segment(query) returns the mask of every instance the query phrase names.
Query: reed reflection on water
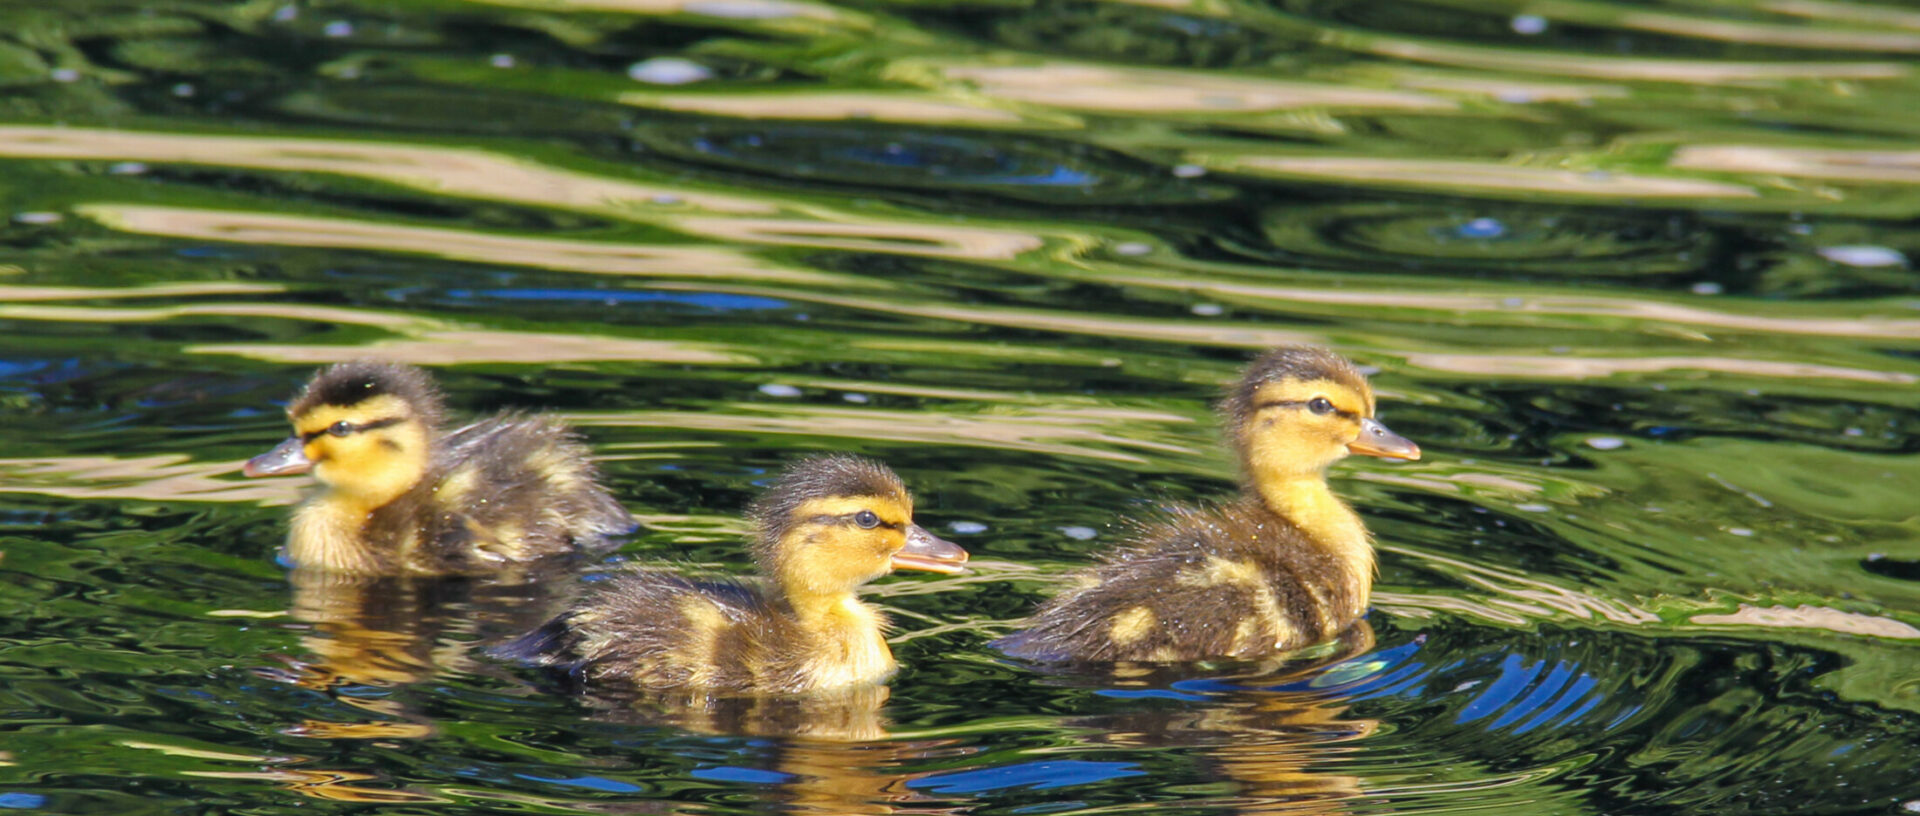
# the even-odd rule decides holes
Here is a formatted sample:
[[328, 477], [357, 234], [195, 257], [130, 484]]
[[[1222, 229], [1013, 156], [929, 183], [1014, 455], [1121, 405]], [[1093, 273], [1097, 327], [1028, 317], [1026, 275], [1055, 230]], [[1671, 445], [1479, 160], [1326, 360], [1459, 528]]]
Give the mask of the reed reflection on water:
[[[63, 812], [405, 808], [562, 812], [1058, 813], [1160, 809], [1212, 813], [1895, 813], [1912, 811], [1920, 592], [1911, 503], [1920, 321], [1916, 313], [1916, 14], [1871, 2], [1569, 2], [840, 4], [808, 0], [65, 3], [0, 7], [0, 198], [0, 713], [0, 806]], [[1218, 498], [1232, 489], [1209, 405], [1249, 352], [1284, 343], [1329, 345], [1370, 366], [1392, 426], [1428, 451], [1410, 465], [1343, 464], [1334, 479], [1380, 538], [1382, 572], [1367, 636], [1292, 663], [1192, 665], [1172, 674], [1065, 674], [1005, 659], [986, 646], [1154, 504]], [[725, 576], [742, 572], [740, 507], [785, 460], [820, 450], [871, 454], [920, 489], [916, 518], [975, 553], [973, 574], [875, 583], [904, 672], [887, 688], [834, 699], [624, 700], [574, 694], [562, 679], [487, 658], [486, 647], [538, 623], [604, 571], [642, 562]], [[278, 405], [316, 365], [361, 356], [432, 366], [460, 409], [551, 408], [583, 428], [622, 501], [648, 526], [611, 562], [568, 573], [440, 582], [321, 580], [272, 562], [297, 485], [239, 480], [238, 462], [286, 432]]]

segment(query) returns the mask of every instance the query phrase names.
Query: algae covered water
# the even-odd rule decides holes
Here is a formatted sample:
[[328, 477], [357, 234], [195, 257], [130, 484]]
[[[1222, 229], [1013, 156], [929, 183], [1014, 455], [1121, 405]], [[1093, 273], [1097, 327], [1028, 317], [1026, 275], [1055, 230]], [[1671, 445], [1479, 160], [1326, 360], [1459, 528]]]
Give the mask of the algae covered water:
[[[816, 2], [812, 0], [70, 1], [0, 8], [0, 808], [68, 813], [303, 812], [1895, 814], [1920, 810], [1920, 529], [1916, 529], [1920, 134], [1920, 11], [1890, 2]], [[572, 572], [442, 584], [309, 581], [273, 561], [298, 483], [240, 479], [238, 463], [285, 437], [284, 402], [318, 365], [368, 355], [430, 367], [458, 413], [551, 408], [581, 427], [621, 500], [648, 525], [610, 561], [743, 573], [741, 507], [794, 455], [844, 450], [888, 461], [917, 493], [916, 520], [974, 553], [968, 576], [893, 576], [873, 586], [904, 669], [885, 694], [639, 707], [560, 693], [543, 676], [486, 658], [484, 645], [533, 626], [582, 587]], [[1328, 345], [1370, 367], [1384, 421], [1425, 449], [1416, 464], [1348, 460], [1333, 475], [1379, 537], [1381, 574], [1368, 628], [1296, 665], [1221, 664], [1116, 677], [1058, 673], [1007, 660], [986, 645], [1155, 504], [1221, 496], [1235, 487], [1210, 404], [1251, 354], [1282, 342]]]

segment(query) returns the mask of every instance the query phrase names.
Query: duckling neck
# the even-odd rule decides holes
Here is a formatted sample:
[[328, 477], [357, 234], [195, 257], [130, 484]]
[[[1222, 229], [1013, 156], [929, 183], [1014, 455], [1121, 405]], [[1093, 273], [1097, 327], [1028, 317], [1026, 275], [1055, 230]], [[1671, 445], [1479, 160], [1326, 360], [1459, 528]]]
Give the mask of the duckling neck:
[[1362, 597], [1370, 587], [1375, 568], [1375, 558], [1370, 535], [1359, 516], [1331, 490], [1322, 473], [1289, 478], [1260, 480], [1256, 484], [1256, 492], [1266, 507], [1290, 521], [1310, 539], [1345, 564], [1363, 588]]
[[896, 665], [882, 635], [883, 617], [879, 611], [850, 593], [788, 595], [787, 599], [799, 628], [810, 642], [806, 648], [805, 671], [811, 679], [810, 687], [821, 688], [883, 682], [895, 672]]

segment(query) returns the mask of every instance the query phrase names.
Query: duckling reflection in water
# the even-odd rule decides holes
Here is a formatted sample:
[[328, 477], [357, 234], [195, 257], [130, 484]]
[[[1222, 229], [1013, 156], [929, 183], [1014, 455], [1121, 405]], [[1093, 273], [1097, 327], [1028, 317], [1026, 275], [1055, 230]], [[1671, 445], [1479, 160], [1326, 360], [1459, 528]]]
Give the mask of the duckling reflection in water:
[[1072, 578], [1076, 585], [1046, 603], [1019, 630], [996, 643], [1010, 655], [1032, 659], [1087, 662], [1188, 661], [1216, 658], [1256, 658], [1309, 646], [1335, 636], [1361, 618], [1367, 608], [1375, 565], [1370, 535], [1359, 518], [1327, 485], [1326, 469], [1351, 453], [1396, 459], [1419, 459], [1419, 447], [1374, 420], [1375, 399], [1365, 376], [1346, 359], [1323, 349], [1284, 346], [1260, 357], [1249, 366], [1222, 404], [1229, 444], [1237, 454], [1246, 478], [1242, 497], [1219, 508], [1171, 507], [1162, 519], [1146, 523], [1134, 542]]
[[857, 588], [897, 568], [957, 574], [963, 570], [967, 552], [912, 523], [913, 501], [896, 475], [881, 463], [850, 456], [830, 456], [799, 461], [784, 472], [748, 512], [757, 530], [752, 553], [765, 583], [701, 582], [668, 571], [646, 570], [615, 577], [580, 605], [495, 654], [563, 669], [590, 688], [689, 693], [707, 697], [749, 694], [823, 693], [884, 683], [897, 668], [883, 637], [881, 611], [857, 599]]
[[[1084, 734], [1091, 744], [1135, 749], [1173, 750], [1197, 763], [1199, 775], [1232, 785], [1207, 812], [1332, 816], [1349, 813], [1348, 803], [1365, 798], [1378, 783], [1342, 770], [1337, 762], [1340, 755], [1361, 750], [1353, 745], [1378, 731], [1379, 721], [1349, 716], [1339, 690], [1311, 688], [1308, 683], [1341, 671], [1335, 665], [1360, 663], [1374, 646], [1374, 631], [1364, 619], [1312, 650], [1317, 656], [1302, 658], [1297, 654], [1208, 678], [1221, 686], [1193, 701], [1064, 720], [1063, 726]], [[1141, 663], [1093, 682], [1118, 688], [1163, 688], [1192, 677], [1186, 667]]]
[[321, 489], [296, 510], [284, 553], [298, 567], [359, 574], [483, 575], [514, 564], [601, 546], [636, 526], [632, 516], [602, 488], [586, 450], [557, 418], [503, 413], [442, 433], [443, 401], [427, 374], [411, 366], [363, 361], [335, 365], [317, 373], [288, 408], [295, 436], [245, 464], [248, 477], [312, 472]]
[[[293, 593], [290, 613], [304, 631], [299, 641], [307, 654], [286, 661], [286, 667], [258, 671], [270, 679], [330, 693], [343, 685], [397, 689], [444, 675], [482, 673], [495, 667], [470, 658], [473, 643], [501, 643], [548, 619], [574, 599], [570, 565], [551, 561], [513, 567], [492, 575], [429, 577], [360, 575], [297, 567], [288, 574]], [[408, 706], [409, 694], [333, 696], [336, 702], [372, 713], [367, 720], [307, 719], [286, 729], [285, 733], [321, 738], [422, 738], [433, 734], [433, 718]]]

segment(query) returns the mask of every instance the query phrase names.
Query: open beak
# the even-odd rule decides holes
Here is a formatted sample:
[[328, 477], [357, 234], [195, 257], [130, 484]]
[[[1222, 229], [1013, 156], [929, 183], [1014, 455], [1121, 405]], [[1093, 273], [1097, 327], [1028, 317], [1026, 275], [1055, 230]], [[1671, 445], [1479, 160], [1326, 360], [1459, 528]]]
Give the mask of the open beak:
[[916, 524], [908, 524], [905, 546], [891, 557], [891, 568], [898, 570], [916, 570], [950, 574], [965, 573], [964, 563], [969, 559], [968, 553], [957, 545], [934, 536]]
[[1399, 460], [1419, 460], [1422, 454], [1417, 444], [1395, 433], [1375, 419], [1366, 418], [1361, 421], [1361, 432], [1359, 437], [1347, 446], [1351, 453]]
[[303, 441], [297, 437], [290, 437], [269, 451], [252, 458], [245, 463], [243, 470], [244, 476], [253, 477], [288, 475], [306, 473], [311, 467], [312, 463], [305, 454]]

